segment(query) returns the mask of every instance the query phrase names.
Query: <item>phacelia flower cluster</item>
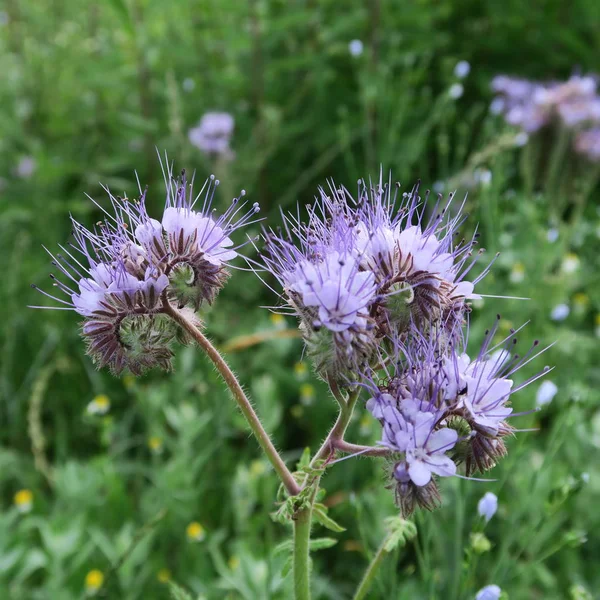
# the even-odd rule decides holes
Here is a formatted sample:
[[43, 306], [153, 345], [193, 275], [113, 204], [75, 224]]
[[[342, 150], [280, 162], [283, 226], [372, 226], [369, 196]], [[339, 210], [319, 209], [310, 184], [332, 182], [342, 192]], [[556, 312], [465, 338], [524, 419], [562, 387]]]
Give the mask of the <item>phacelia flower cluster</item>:
[[557, 124], [564, 129], [572, 131], [575, 136], [574, 150], [594, 162], [600, 159], [597, 128], [600, 123], [600, 95], [597, 88], [598, 84], [597, 78], [590, 76], [579, 76], [575, 75], [565, 82], [536, 82], [504, 76], [497, 76], [492, 82], [492, 89], [497, 95], [490, 106], [493, 112], [503, 115], [507, 123], [520, 129], [526, 133], [533, 133], [545, 127]]
[[183, 308], [198, 309], [203, 302], [211, 303], [227, 279], [229, 263], [236, 258], [238, 248], [231, 238], [232, 233], [253, 221], [258, 209], [258, 204], [245, 208], [246, 203], [236, 198], [224, 213], [218, 216], [213, 208], [214, 195], [219, 182], [211, 175], [197, 195], [193, 190], [193, 181], [188, 183], [185, 172], [175, 179], [170, 168], [165, 172], [166, 200], [161, 222], [149, 216], [146, 206], [147, 190], [141, 190], [136, 199], [116, 197], [109, 192], [111, 211], [98, 206], [106, 216], [90, 230], [72, 218], [73, 242], [61, 247], [61, 253], [49, 253], [58, 276], [51, 274], [55, 286], [66, 298], [60, 298], [41, 292], [84, 317], [82, 333], [88, 344], [88, 352], [100, 367], [109, 366], [116, 374], [127, 368], [136, 375], [153, 366], [169, 368], [171, 355], [170, 343], [180, 332], [164, 314], [165, 303], [172, 302]]
[[464, 219], [460, 206], [451, 212], [452, 196], [444, 203], [440, 197], [430, 206], [428, 191], [421, 197], [419, 184], [403, 195], [391, 182], [369, 187], [361, 180], [356, 201], [346, 189], [331, 184], [328, 190], [320, 189], [320, 195], [313, 206], [308, 207], [308, 221], [304, 223], [294, 215], [284, 216], [283, 230], [265, 232], [266, 247], [262, 257], [263, 267], [276, 277], [283, 289], [282, 300], [298, 317], [307, 347], [319, 374], [327, 379], [354, 375], [375, 358], [378, 348], [390, 335], [405, 339], [415, 325], [424, 331], [438, 323], [445, 323], [451, 331], [456, 323], [462, 323], [469, 308], [468, 300], [476, 297], [474, 287], [488, 269], [471, 282], [466, 278], [479, 253], [473, 256], [476, 238], [457, 240], [457, 230]]
[[460, 468], [466, 477], [491, 469], [506, 452], [505, 439], [515, 431], [508, 421], [515, 416], [510, 403], [511, 395], [544, 373], [515, 387], [511, 375], [537, 355], [537, 343], [522, 357], [511, 352], [516, 340], [513, 332], [499, 346], [492, 346], [498, 323], [489, 331], [477, 356], [472, 360], [466, 353], [466, 329], [471, 299], [479, 297], [474, 290], [489, 269], [493, 260], [474, 277], [468, 277], [481, 251], [475, 251], [478, 236], [462, 239], [458, 232], [465, 219], [461, 205], [455, 206], [452, 194], [446, 201], [440, 195], [432, 202], [428, 191], [421, 196], [419, 184], [403, 195], [391, 182], [368, 185], [360, 180], [356, 200], [346, 189], [330, 184], [308, 208], [308, 218], [303, 222], [298, 214], [283, 216], [283, 229], [264, 232], [265, 246], [260, 265], [280, 283], [282, 307], [297, 315], [307, 349], [319, 376], [346, 389], [366, 388], [370, 395], [366, 407], [382, 426], [379, 452], [388, 451], [390, 480], [403, 515], [410, 515], [417, 506], [432, 509], [441, 501], [436, 479], [457, 475]]
[[233, 134], [235, 122], [232, 114], [221, 112], [209, 112], [203, 115], [198, 125], [190, 130], [188, 134], [190, 142], [202, 152], [212, 157], [221, 157], [227, 159], [232, 159], [234, 155], [230, 147], [231, 138]]
[[390, 449], [397, 501], [404, 515], [410, 515], [416, 506], [432, 509], [439, 502], [439, 494], [434, 476], [443, 477], [456, 475], [458, 465], [464, 464], [465, 476], [488, 471], [506, 453], [505, 438], [515, 431], [508, 420], [516, 415], [510, 405], [510, 396], [544, 374], [546, 369], [521, 385], [514, 386], [511, 376], [539, 353], [537, 341], [523, 357], [510, 352], [517, 342], [513, 332], [496, 348], [490, 347], [497, 328], [497, 323], [488, 333], [477, 357], [472, 360], [464, 351], [466, 340], [448, 342], [446, 334], [438, 331], [426, 336], [415, 335], [407, 342], [396, 341], [385, 357], [386, 366], [383, 374], [365, 373], [366, 388], [372, 393], [366, 407], [382, 426], [381, 445]]

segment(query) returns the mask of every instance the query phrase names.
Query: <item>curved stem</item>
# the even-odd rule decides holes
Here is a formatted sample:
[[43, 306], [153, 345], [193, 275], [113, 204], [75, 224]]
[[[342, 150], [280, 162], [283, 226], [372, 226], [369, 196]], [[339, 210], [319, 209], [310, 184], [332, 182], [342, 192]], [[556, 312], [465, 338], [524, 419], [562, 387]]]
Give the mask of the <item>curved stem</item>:
[[361, 600], [365, 599], [374, 581], [378, 570], [386, 553], [386, 545], [390, 534], [387, 534], [370, 563], [352, 600]]
[[340, 405], [340, 412], [335, 423], [321, 447], [315, 455], [312, 462], [313, 465], [316, 461], [329, 458], [333, 452], [335, 444], [342, 439], [352, 416], [355, 405], [360, 393], [360, 388], [357, 388], [349, 394], [347, 401], [342, 402], [340, 399], [341, 395], [337, 389], [332, 387], [332, 392]]
[[298, 495], [300, 487], [289, 470], [264, 429], [260, 420], [236, 377], [218, 351], [196, 326], [166, 300], [163, 301], [163, 310], [188, 333], [206, 353], [217, 369], [227, 385], [261, 447], [285, 486], [290, 495]]

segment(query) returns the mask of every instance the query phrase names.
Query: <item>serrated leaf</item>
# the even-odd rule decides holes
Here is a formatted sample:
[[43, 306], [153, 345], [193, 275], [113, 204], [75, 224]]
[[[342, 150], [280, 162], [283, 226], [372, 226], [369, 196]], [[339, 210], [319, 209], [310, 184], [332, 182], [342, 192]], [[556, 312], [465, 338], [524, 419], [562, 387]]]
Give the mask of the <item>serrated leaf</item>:
[[326, 506], [319, 504], [314, 506], [313, 512], [314, 518], [322, 525], [328, 529], [335, 532], [340, 533], [346, 530], [326, 514]]
[[389, 531], [389, 535], [384, 547], [385, 551], [389, 553], [396, 549], [405, 545], [405, 543], [417, 535], [417, 529], [415, 523], [404, 519], [400, 517], [391, 517], [386, 520], [386, 524]]

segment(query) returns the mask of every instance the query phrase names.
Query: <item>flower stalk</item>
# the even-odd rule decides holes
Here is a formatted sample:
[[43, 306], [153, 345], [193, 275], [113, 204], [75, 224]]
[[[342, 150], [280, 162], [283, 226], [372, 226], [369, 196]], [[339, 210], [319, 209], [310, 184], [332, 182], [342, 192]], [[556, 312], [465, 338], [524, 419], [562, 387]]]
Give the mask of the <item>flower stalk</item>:
[[391, 533], [388, 533], [385, 537], [370, 563], [369, 564], [352, 600], [364, 600], [371, 588], [381, 564], [387, 552], [387, 546]]
[[235, 375], [218, 351], [204, 334], [178, 310], [171, 305], [165, 298], [163, 304], [163, 311], [185, 330], [205, 352], [219, 372], [237, 404], [247, 421], [258, 442], [290, 495], [296, 495], [300, 492], [300, 488], [278, 452], [264, 428], [250, 401], [242, 388]]

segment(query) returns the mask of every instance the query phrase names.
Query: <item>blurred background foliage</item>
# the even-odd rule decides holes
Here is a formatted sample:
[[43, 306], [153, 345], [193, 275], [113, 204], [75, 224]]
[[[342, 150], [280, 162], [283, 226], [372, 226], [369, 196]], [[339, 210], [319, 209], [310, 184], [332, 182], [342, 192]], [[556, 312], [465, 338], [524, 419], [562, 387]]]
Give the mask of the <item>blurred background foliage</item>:
[[[303, 206], [330, 177], [352, 189], [358, 177], [378, 177], [380, 167], [408, 187], [419, 177], [427, 188], [468, 194], [469, 228], [478, 222], [488, 253], [502, 251], [483, 287], [486, 294], [528, 297], [529, 301], [486, 299], [474, 306], [471, 335], [475, 345], [500, 311], [505, 329], [530, 321], [519, 344], [558, 342], [522, 378], [549, 364], [559, 393], [539, 413], [521, 418], [519, 426], [537, 429], [509, 441], [509, 454], [487, 482], [442, 481], [444, 504], [436, 513], [417, 515], [418, 538], [386, 561], [370, 598], [470, 599], [481, 586], [497, 583], [512, 600], [599, 598], [600, 391], [599, 345], [600, 329], [600, 218], [597, 188], [574, 210], [568, 197], [555, 209], [544, 186], [529, 186], [527, 158], [502, 120], [489, 114], [490, 79], [499, 72], [546, 80], [597, 70], [600, 51], [600, 5], [597, 1], [389, 0], [184, 0], [168, 5], [157, 0], [39, 1], [4, 0], [0, 6], [0, 253], [2, 310], [0, 376], [0, 598], [68, 600], [88, 596], [129, 599], [194, 598], [264, 599], [290, 598], [289, 582], [280, 575], [287, 556], [275, 549], [289, 532], [269, 519], [278, 485], [215, 373], [193, 347], [178, 351], [175, 373], [118, 380], [95, 370], [84, 353], [74, 313], [27, 310], [42, 298], [28, 285], [45, 283], [50, 266], [42, 244], [52, 251], [69, 237], [69, 214], [89, 225], [102, 215], [84, 195], [105, 199], [99, 181], [118, 193], [136, 194], [135, 170], [158, 212], [165, 195], [155, 148], [202, 178], [213, 171], [220, 179], [221, 207], [243, 187], [271, 224], [278, 224], [278, 210]], [[224, 348], [287, 459], [293, 464], [307, 445], [315, 449], [335, 415], [335, 406], [301, 359], [301, 342], [275, 333], [296, 326], [259, 308], [276, 300], [250, 272], [237, 271], [205, 318], [210, 335]], [[383, 520], [396, 512], [380, 463], [356, 458], [333, 467], [324, 481], [330, 514], [347, 529], [338, 535], [317, 528], [316, 537], [336, 537], [338, 544], [315, 552], [315, 598], [347, 599], [384, 534]], [[234, 115], [233, 160], [210, 159], [190, 143], [187, 133], [209, 109]], [[359, 443], [376, 443], [378, 426], [360, 410], [348, 436]], [[498, 494], [500, 509], [480, 537], [484, 524], [474, 508], [486, 490]], [[516, 409], [528, 410], [536, 404], [538, 382], [515, 397]], [[274, 339], [252, 346], [232, 337], [257, 333]], [[470, 75], [459, 81], [453, 70], [460, 60], [471, 63]]]

